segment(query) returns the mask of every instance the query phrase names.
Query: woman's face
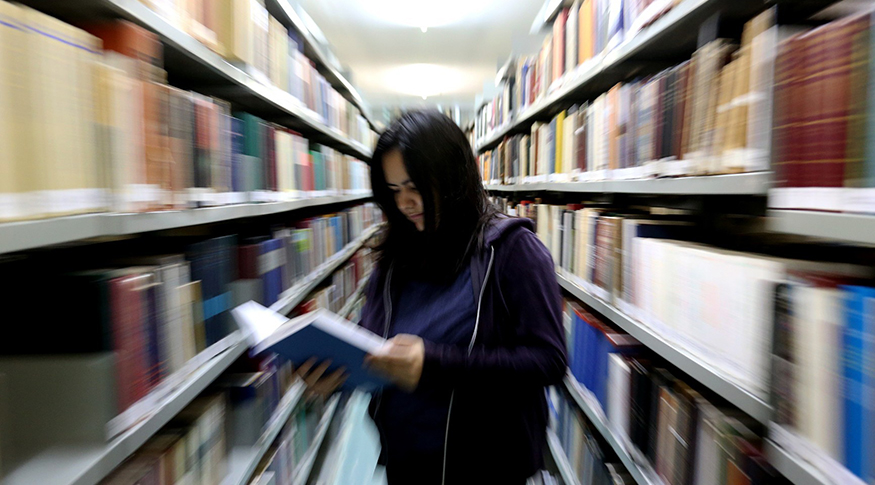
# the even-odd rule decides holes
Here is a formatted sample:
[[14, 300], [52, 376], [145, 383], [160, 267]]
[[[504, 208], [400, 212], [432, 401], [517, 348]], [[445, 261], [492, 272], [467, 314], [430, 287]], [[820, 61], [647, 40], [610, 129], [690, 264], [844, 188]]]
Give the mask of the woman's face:
[[425, 225], [423, 204], [421, 195], [407, 173], [400, 150], [393, 150], [385, 154], [382, 161], [384, 174], [389, 190], [393, 192], [397, 208], [413, 223], [418, 231], [424, 231]]

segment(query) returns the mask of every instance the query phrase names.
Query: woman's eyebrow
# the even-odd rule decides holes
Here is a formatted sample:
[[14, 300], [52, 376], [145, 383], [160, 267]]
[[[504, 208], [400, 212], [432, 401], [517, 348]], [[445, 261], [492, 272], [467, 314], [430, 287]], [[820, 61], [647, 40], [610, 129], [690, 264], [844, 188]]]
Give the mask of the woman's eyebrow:
[[412, 181], [409, 179], [406, 180], [397, 184], [387, 182], [387, 185], [396, 187], [404, 185], [412, 184]]

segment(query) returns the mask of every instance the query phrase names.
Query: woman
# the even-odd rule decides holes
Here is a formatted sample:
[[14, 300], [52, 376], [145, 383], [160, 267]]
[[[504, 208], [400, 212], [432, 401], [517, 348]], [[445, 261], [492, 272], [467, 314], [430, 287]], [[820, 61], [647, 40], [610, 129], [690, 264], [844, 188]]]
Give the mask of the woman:
[[398, 386], [383, 391], [372, 399], [371, 412], [380, 433], [389, 484], [522, 484], [543, 466], [548, 411], [544, 387], [559, 383], [567, 370], [560, 297], [551, 256], [532, 231], [531, 220], [499, 216], [487, 201], [474, 155], [464, 134], [450, 119], [435, 111], [412, 111], [402, 116], [381, 135], [373, 155], [371, 178], [374, 198], [389, 219], [376, 268], [370, 279], [361, 325], [390, 339], [383, 352], [365, 361], [372, 371], [385, 375]]

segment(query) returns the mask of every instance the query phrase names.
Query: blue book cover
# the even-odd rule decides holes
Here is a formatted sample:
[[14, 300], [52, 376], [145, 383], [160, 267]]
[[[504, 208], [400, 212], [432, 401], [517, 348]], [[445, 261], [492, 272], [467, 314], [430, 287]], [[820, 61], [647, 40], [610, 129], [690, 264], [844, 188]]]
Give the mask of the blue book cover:
[[389, 384], [386, 379], [368, 372], [363, 366], [364, 356], [378, 353], [385, 342], [383, 338], [324, 309], [320, 309], [290, 320], [254, 302], [247, 302], [231, 311], [238, 324], [246, 333], [251, 345], [251, 354], [275, 353], [299, 365], [314, 357], [319, 361], [332, 360], [327, 373], [344, 366], [348, 377], [341, 388], [349, 390], [356, 388], [367, 390], [375, 390]]
[[844, 305], [844, 319], [842, 373], [844, 381], [844, 433], [843, 462], [851, 472], [861, 477], [868, 473], [867, 457], [870, 450], [867, 445], [873, 430], [871, 424], [871, 412], [867, 411], [871, 404], [872, 383], [866, 374], [866, 360], [872, 357], [865, 355], [867, 349], [871, 350], [872, 344], [866, 340], [872, 340], [872, 324], [866, 322], [873, 319], [866, 314], [867, 301], [875, 297], [875, 289], [856, 286], [841, 286], [846, 291]]
[[264, 293], [264, 301], [267, 306], [271, 305], [277, 301], [279, 296], [282, 291], [282, 283], [284, 252], [282, 241], [281, 239], [271, 239], [260, 243], [259, 260], [259, 274], [262, 280]]
[[572, 372], [578, 382], [584, 382], [584, 375], [583, 370], [585, 367], [584, 363], [585, 355], [585, 322], [573, 311], [572, 322], [573, 320], [574, 344], [575, 348], [574, 353], [574, 358]]
[[342, 249], [344, 245], [342, 229], [342, 222], [340, 216], [335, 216], [331, 218], [332, 228], [334, 232], [334, 245], [335, 243], [334, 253], [338, 252]]

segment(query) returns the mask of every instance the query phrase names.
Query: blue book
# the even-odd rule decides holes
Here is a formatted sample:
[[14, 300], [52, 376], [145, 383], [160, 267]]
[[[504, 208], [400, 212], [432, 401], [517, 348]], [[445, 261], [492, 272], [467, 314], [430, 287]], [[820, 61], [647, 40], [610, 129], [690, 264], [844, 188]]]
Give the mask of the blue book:
[[872, 340], [875, 336], [875, 330], [871, 313], [866, 311], [872, 309], [871, 303], [875, 297], [875, 288], [855, 286], [840, 286], [846, 293], [844, 305], [844, 321], [842, 375], [844, 382], [844, 433], [843, 462], [851, 472], [864, 479], [872, 466], [867, 459], [873, 441], [872, 434], [875, 430], [872, 425], [872, 402], [873, 385], [872, 372], [867, 370], [867, 362], [873, 358], [873, 345]]
[[284, 251], [282, 239], [271, 239], [260, 243], [258, 272], [262, 279], [264, 294], [264, 301], [266, 305], [271, 305], [277, 301], [282, 290], [283, 282], [283, 269]]
[[334, 253], [338, 252], [342, 249], [344, 245], [342, 227], [342, 222], [340, 216], [335, 216], [331, 218], [331, 225], [334, 232], [334, 241], [335, 245], [334, 249]]
[[381, 337], [324, 309], [320, 309], [290, 320], [269, 309], [250, 301], [233, 309], [232, 314], [247, 336], [251, 345], [250, 354], [257, 355], [267, 353], [275, 353], [299, 366], [313, 357], [319, 361], [331, 360], [327, 374], [343, 366], [349, 376], [341, 388], [349, 390], [356, 388], [367, 390], [375, 390], [390, 384], [387, 380], [368, 371], [362, 366], [366, 354], [378, 354], [386, 341]]

